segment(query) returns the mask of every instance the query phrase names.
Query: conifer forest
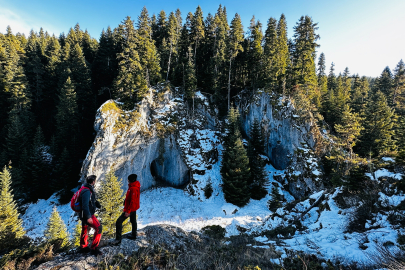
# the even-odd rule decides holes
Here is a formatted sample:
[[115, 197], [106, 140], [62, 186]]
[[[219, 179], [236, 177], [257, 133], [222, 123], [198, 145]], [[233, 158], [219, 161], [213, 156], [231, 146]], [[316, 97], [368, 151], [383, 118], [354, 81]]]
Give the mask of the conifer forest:
[[[368, 77], [352, 74], [349, 67], [341, 71], [325, 65], [327, 56], [322, 51], [317, 23], [309, 16], [303, 16], [294, 24], [292, 37], [288, 38], [286, 17], [283, 13], [277, 18], [270, 17], [265, 24], [255, 19], [243, 22], [238, 14], [228, 14], [226, 8], [220, 5], [215, 14], [205, 14], [199, 5], [194, 12], [164, 11], [152, 16], [145, 6], [137, 18], [125, 17], [119, 25], [111, 26], [99, 33], [89, 33], [83, 25], [76, 24], [66, 33], [51, 35], [44, 29], [30, 32], [28, 36], [13, 31], [12, 24], [0, 36], [0, 159], [2, 191], [9, 194], [12, 189], [14, 201], [11, 211], [17, 211], [19, 206], [49, 197], [57, 191], [61, 203], [67, 203], [72, 195], [71, 189], [77, 187], [83, 162], [95, 138], [94, 123], [97, 109], [109, 99], [117, 100], [121, 110], [132, 110], [144, 99], [149, 88], [161, 84], [180, 90], [189, 108], [193, 108], [197, 90], [209, 97], [210, 105], [217, 110], [219, 119], [225, 123], [224, 149], [221, 170], [225, 200], [242, 208], [251, 199], [259, 200], [267, 195], [264, 164], [260, 156], [264, 148], [260, 122], [255, 122], [248, 135], [240, 130], [239, 113], [235, 100], [241, 103], [248, 101], [259, 91], [295, 100], [295, 107], [314, 119], [319, 130], [335, 143], [313, 150], [320, 158], [324, 172], [322, 181], [329, 187], [344, 186], [353, 193], [362, 190], [362, 179], [373, 161], [386, 156], [395, 158], [396, 165], [405, 166], [405, 64], [400, 58], [395, 69], [382, 66], [380, 77]], [[24, 235], [21, 221], [13, 221], [16, 235]], [[276, 199], [269, 203], [269, 209], [277, 209], [280, 202]], [[115, 215], [108, 222], [108, 230], [114, 230]], [[50, 240], [55, 233], [50, 226], [45, 233]], [[54, 208], [53, 219], [59, 223], [60, 216]], [[245, 147], [242, 140], [247, 137], [251, 138]], [[272, 194], [281, 200], [273, 187]], [[105, 199], [110, 196], [103, 190]], [[118, 191], [117, 198], [122, 199]]]

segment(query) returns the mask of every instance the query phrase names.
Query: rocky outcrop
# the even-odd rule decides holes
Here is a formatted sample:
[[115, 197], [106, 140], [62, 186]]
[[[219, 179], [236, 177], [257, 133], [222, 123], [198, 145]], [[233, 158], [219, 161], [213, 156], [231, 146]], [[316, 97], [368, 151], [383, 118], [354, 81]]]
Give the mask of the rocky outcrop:
[[111, 244], [114, 240], [103, 240], [100, 244], [100, 249], [103, 253], [103, 255], [96, 257], [89, 254], [80, 254], [73, 250], [67, 253], [63, 253], [56, 256], [50, 261], [40, 265], [35, 269], [42, 270], [60, 269], [67, 270], [73, 270], [96, 269], [103, 262], [108, 262], [115, 256], [121, 254], [125, 256], [129, 256], [136, 252], [141, 248], [153, 248], [154, 246], [158, 246], [162, 247], [168, 251], [173, 253], [186, 252], [193, 248], [196, 243], [203, 243], [208, 237], [198, 232], [187, 232], [178, 227], [164, 224], [159, 225], [148, 226], [138, 231], [136, 240], [123, 239], [120, 245], [116, 246], [112, 246]]
[[315, 142], [310, 131], [311, 127], [311, 123], [306, 121], [302, 121], [299, 115], [296, 115], [294, 109], [289, 100], [284, 100], [266, 93], [258, 93], [250, 103], [240, 106], [241, 110], [242, 122], [243, 129], [247, 136], [249, 136], [249, 131], [255, 119], [260, 122], [264, 132], [266, 145], [264, 151], [269, 158], [273, 166], [277, 169], [284, 170], [290, 163], [290, 158], [296, 149], [302, 146], [302, 142], [306, 144], [310, 147], [314, 147]]
[[87, 175], [96, 175], [101, 182], [110, 169], [115, 170], [115, 175], [124, 182], [122, 187], [126, 188], [127, 176], [133, 173], [137, 174], [143, 190], [155, 185], [160, 180], [171, 186], [181, 186], [189, 181], [189, 171], [181, 155], [181, 151], [176, 142], [177, 123], [172, 120], [176, 118], [179, 104], [173, 100], [170, 90], [165, 91], [162, 89], [158, 90], [150, 89], [149, 95], [131, 111], [121, 110], [115, 101], [109, 100], [100, 107], [97, 113], [94, 126], [97, 134], [93, 144], [84, 160], [81, 173], [83, 182]]

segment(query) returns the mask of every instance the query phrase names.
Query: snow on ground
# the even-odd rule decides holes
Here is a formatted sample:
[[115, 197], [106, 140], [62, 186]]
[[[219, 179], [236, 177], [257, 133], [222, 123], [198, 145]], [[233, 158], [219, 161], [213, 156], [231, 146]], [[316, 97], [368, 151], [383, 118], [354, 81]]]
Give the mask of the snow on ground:
[[[272, 196], [268, 195], [260, 201], [252, 200], [247, 206], [240, 208], [226, 202], [220, 189], [219, 161], [203, 176], [211, 179], [214, 190], [213, 194], [210, 198], [203, 201], [196, 196], [191, 196], [183, 190], [172, 188], [152, 188], [141, 193], [140, 209], [138, 213], [138, 228], [156, 224], [169, 224], [178, 226], [187, 231], [197, 230], [210, 225], [219, 225], [226, 228], [226, 236], [239, 234], [238, 227], [248, 228], [248, 233], [259, 233], [264, 230], [270, 230], [286, 224], [285, 219], [293, 218], [307, 209], [310, 205], [309, 199], [297, 204], [294, 209], [298, 214], [285, 211], [282, 207], [276, 212], [284, 218], [279, 217], [269, 218], [273, 213], [267, 208], [267, 202]], [[339, 192], [339, 188], [334, 194], [328, 194], [326, 200], [330, 209], [326, 209], [319, 214], [319, 208], [315, 207], [304, 216], [302, 224], [308, 228], [303, 232], [297, 232], [290, 240], [279, 235], [277, 241], [280, 245], [276, 246], [276, 250], [281, 252], [285, 257], [285, 249], [301, 250], [310, 253], [332, 260], [337, 258], [344, 262], [368, 262], [367, 252], [372, 252], [377, 243], [381, 245], [388, 241], [396, 242], [397, 233], [387, 221], [387, 216], [379, 214], [376, 224], [369, 224], [368, 227], [377, 225], [381, 228], [369, 230], [365, 233], [345, 233], [345, 226], [349, 215], [354, 209], [340, 209], [332, 199]], [[24, 225], [28, 236], [34, 238], [41, 238], [53, 208], [57, 201], [54, 195], [47, 200], [40, 200], [34, 204], [30, 204], [23, 217]], [[68, 204], [57, 206], [59, 212], [67, 226], [71, 235], [77, 223], [73, 212]], [[269, 176], [270, 187], [277, 182], [273, 179], [273, 175], [283, 175], [283, 171], [275, 170], [271, 165], [267, 165], [266, 169]], [[387, 197], [380, 193], [380, 199], [385, 200], [392, 205], [397, 205], [400, 201], [404, 200], [404, 196], [397, 196]], [[275, 245], [275, 241], [262, 236], [255, 239], [267, 246]], [[310, 199], [317, 200], [323, 191], [311, 195]], [[294, 199], [288, 192], [284, 191], [284, 197], [290, 201]], [[361, 243], [368, 247], [364, 252], [360, 247]]]
[[[268, 209], [267, 203], [271, 198], [270, 194], [261, 200], [251, 200], [247, 206], [240, 208], [225, 202], [221, 186], [220, 166], [222, 147], [217, 133], [211, 130], [203, 129], [182, 129], [180, 133], [179, 144], [182, 149], [187, 164], [193, 171], [204, 170], [202, 174], [193, 173], [193, 178], [197, 180], [195, 196], [191, 196], [187, 191], [166, 187], [152, 188], [141, 193], [140, 209], [137, 214], [139, 228], [155, 224], [169, 224], [178, 226], [187, 231], [198, 230], [206, 226], [213, 225], [219, 225], [226, 228], [226, 236], [239, 235], [239, 227], [247, 228], [247, 233], [262, 235], [264, 230], [271, 230], [279, 226], [287, 226], [287, 220], [299, 219], [300, 215], [311, 207], [311, 200], [316, 200], [322, 195], [323, 191], [311, 195], [309, 199], [297, 203], [292, 211], [288, 211], [283, 207], [278, 209], [275, 214]], [[264, 246], [256, 246], [262, 248], [272, 245], [285, 256], [285, 249], [300, 250], [320, 256], [326, 259], [333, 259], [337, 258], [344, 262], [369, 262], [366, 252], [373, 252], [375, 245], [390, 241], [396, 243], [397, 231], [387, 222], [387, 216], [379, 213], [373, 224], [370, 222], [365, 225], [371, 229], [364, 233], [344, 233], [348, 218], [355, 208], [339, 209], [333, 198], [341, 191], [337, 189], [333, 194], [326, 194], [322, 205], [329, 205], [319, 212], [319, 206], [311, 209], [302, 217], [302, 223], [307, 229], [287, 238], [279, 234], [275, 240], [262, 236], [255, 237], [255, 241], [262, 242]], [[34, 238], [41, 238], [52, 211], [53, 206], [57, 205], [59, 213], [72, 234], [77, 223], [74, 214], [69, 205], [58, 205], [54, 195], [47, 200], [40, 200], [36, 203], [29, 205], [22, 219], [28, 236]], [[269, 180], [268, 191], [274, 186], [285, 199], [283, 206], [295, 200], [291, 194], [283, 189], [285, 172], [274, 168], [270, 165], [265, 165]], [[405, 199], [405, 195], [394, 195], [390, 197], [380, 193], [380, 200], [391, 206], [395, 206]], [[372, 175], [368, 174], [371, 179], [377, 179], [385, 176], [400, 179], [402, 175], [393, 173], [381, 168]], [[212, 186], [213, 192], [211, 198], [205, 198], [203, 189], [209, 182]], [[206, 155], [217, 149], [219, 157], [216, 161], [207, 160]], [[199, 147], [192, 148], [197, 140]], [[365, 252], [360, 246], [368, 247]], [[202, 93], [196, 95], [201, 99]], [[296, 176], [302, 172], [295, 171]], [[318, 171], [314, 170], [316, 175]]]
[[400, 180], [402, 176], [402, 174], [398, 173], [393, 173], [388, 170], [389, 169], [383, 168], [376, 171], [372, 174], [370, 173], [366, 173], [367, 176], [372, 180], [376, 180], [380, 178], [381, 177], [389, 177], [394, 178], [398, 180]]
[[58, 198], [54, 195], [46, 200], [40, 199], [35, 203], [30, 204], [26, 210], [24, 215], [22, 216], [23, 224], [28, 236], [34, 239], [43, 239], [43, 234], [54, 207], [55, 205], [58, 211], [66, 226], [71, 236], [77, 223], [77, 219], [73, 211], [70, 206], [70, 203], [63, 205], [58, 205]]

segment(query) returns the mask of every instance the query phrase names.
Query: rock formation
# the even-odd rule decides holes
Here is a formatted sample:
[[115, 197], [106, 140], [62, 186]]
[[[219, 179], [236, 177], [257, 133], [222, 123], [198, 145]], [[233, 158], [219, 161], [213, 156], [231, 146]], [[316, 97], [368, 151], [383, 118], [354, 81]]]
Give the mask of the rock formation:
[[181, 155], [181, 151], [176, 142], [176, 128], [177, 123], [173, 121], [178, 110], [178, 103], [173, 101], [171, 91], [162, 91], [158, 94], [154, 94], [156, 90], [150, 89], [149, 95], [132, 111], [120, 110], [114, 100], [109, 100], [102, 105], [97, 112], [94, 128], [97, 134], [93, 144], [89, 151], [83, 164], [81, 173], [83, 182], [86, 176], [94, 174], [102, 181], [109, 170], [114, 169], [117, 177], [123, 180], [123, 186], [126, 187], [127, 176], [133, 173], [137, 174], [143, 190], [155, 185], [158, 180], [162, 181], [171, 186], [181, 186], [189, 181], [189, 171]]

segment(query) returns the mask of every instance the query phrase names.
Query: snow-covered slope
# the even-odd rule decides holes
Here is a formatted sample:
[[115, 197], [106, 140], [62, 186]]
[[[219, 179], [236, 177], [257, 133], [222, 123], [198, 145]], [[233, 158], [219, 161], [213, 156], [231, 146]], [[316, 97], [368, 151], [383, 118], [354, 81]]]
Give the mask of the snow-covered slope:
[[[269, 183], [267, 196], [259, 201], [251, 199], [247, 206], [240, 208], [225, 202], [221, 187], [222, 182], [220, 172], [222, 147], [219, 123], [210, 118], [210, 111], [203, 105], [208, 101], [199, 93], [196, 99], [196, 108], [200, 107], [200, 114], [196, 111], [193, 124], [180, 121], [177, 142], [181, 150], [181, 155], [190, 172], [191, 180], [186, 189], [178, 189], [170, 187], [153, 187], [142, 192], [138, 220], [139, 228], [155, 224], [168, 224], [178, 226], [187, 231], [198, 230], [209, 225], [219, 225], [226, 228], [226, 237], [244, 232], [255, 236], [257, 241], [262, 242], [261, 248], [273, 247], [280, 252], [281, 257], [286, 256], [286, 250], [300, 250], [331, 260], [338, 259], [342, 262], [370, 262], [367, 256], [375, 252], [377, 245], [395, 246], [398, 233], [398, 229], [386, 221], [390, 211], [382, 211], [366, 224], [367, 230], [363, 233], [346, 233], [346, 227], [350, 216], [355, 210], [355, 206], [344, 209], [336, 202], [340, 189], [324, 190], [311, 194], [306, 200], [298, 201], [286, 190], [290, 187], [285, 182], [289, 175], [303, 173], [292, 169], [276, 170], [270, 163], [266, 167]], [[28, 206], [23, 219], [28, 236], [35, 238], [42, 236], [48, 219], [56, 202], [55, 196], [47, 200], [42, 200]], [[69, 205], [58, 205], [58, 209], [71, 234], [77, 222]], [[379, 199], [389, 207], [396, 206], [405, 199], [405, 194], [398, 192], [389, 196], [384, 193], [379, 193]], [[282, 207], [273, 212], [268, 209], [268, 201], [272, 199], [270, 193], [273, 185], [284, 198]], [[386, 169], [381, 169], [368, 176], [376, 182], [381, 177], [401, 178], [401, 174], [396, 174]], [[319, 169], [311, 156], [306, 162], [316, 178]], [[213, 189], [212, 196], [205, 198], [204, 189], [210, 183]]]

